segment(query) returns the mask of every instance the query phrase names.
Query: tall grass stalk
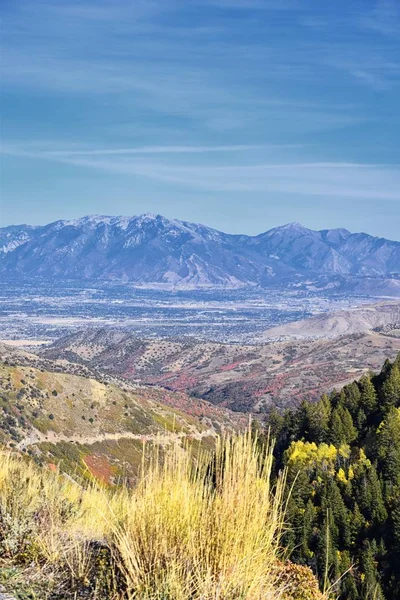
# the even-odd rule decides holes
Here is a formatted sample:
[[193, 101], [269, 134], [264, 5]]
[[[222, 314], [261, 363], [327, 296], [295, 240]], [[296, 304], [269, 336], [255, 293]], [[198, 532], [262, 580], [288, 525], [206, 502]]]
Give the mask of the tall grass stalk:
[[284, 498], [285, 474], [281, 475], [272, 488], [271, 479], [273, 456], [271, 443], [263, 452], [249, 430], [243, 435], [218, 439], [214, 455], [193, 456], [189, 449], [178, 444], [155, 455], [150, 465], [144, 466], [137, 485], [133, 488], [109, 489], [95, 483], [84, 488], [60, 473], [53, 473], [15, 455], [0, 454], [0, 556], [17, 564], [35, 563], [58, 582], [66, 599], [73, 590], [86, 589], [92, 599], [165, 600], [276, 600], [286, 598], [279, 564], [281, 537], [284, 524]]
[[261, 457], [257, 442], [249, 432], [242, 436], [218, 440], [215, 459], [212, 464], [212, 473], [204, 468], [204, 460], [195, 469], [189, 454], [177, 445], [161, 462], [156, 459], [151, 468], [142, 478], [135, 492], [130, 498], [126, 517], [114, 533], [131, 598], [185, 600], [189, 598], [224, 600], [239, 599], [255, 600], [276, 597], [279, 586], [276, 565], [284, 519], [283, 504], [284, 476], [279, 478], [274, 491], [271, 487], [272, 447], [268, 447], [265, 456]]

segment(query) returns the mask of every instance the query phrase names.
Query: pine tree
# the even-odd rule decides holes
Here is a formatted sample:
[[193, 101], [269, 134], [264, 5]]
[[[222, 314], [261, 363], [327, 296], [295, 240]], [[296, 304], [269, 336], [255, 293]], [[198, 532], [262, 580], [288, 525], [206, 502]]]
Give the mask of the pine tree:
[[348, 409], [352, 416], [354, 420], [356, 416], [360, 407], [361, 401], [361, 394], [360, 389], [357, 383], [354, 382], [344, 387], [344, 392], [346, 400], [345, 401], [345, 405]]
[[393, 486], [400, 487], [400, 409], [392, 407], [389, 410], [384, 421], [378, 427], [376, 438], [376, 451], [386, 485], [389, 489], [388, 493], [391, 493]]
[[381, 389], [381, 397], [384, 409], [388, 410], [392, 407], [398, 405], [400, 402], [400, 367], [395, 364], [389, 369], [389, 373], [384, 382]]
[[349, 520], [350, 540], [350, 546], [353, 547], [355, 546], [365, 525], [365, 520], [360, 510], [359, 505], [355, 501], [353, 510], [351, 512]]
[[319, 443], [328, 441], [329, 423], [331, 412], [331, 403], [329, 398], [325, 393], [317, 403], [307, 403], [306, 408], [307, 422], [308, 420], [307, 427], [308, 431], [307, 440]]
[[276, 466], [288, 465], [288, 484], [294, 483], [293, 494], [288, 507], [288, 520], [290, 524], [287, 535], [294, 560], [311, 566], [318, 576], [322, 588], [326, 574], [329, 582], [339, 581], [333, 591], [339, 593], [338, 600], [400, 600], [400, 353], [394, 363], [386, 362], [379, 376], [364, 375], [361, 380], [323, 397], [315, 404], [305, 402], [295, 411], [285, 414], [276, 449]]
[[281, 434], [284, 424], [284, 418], [281, 413], [277, 410], [275, 406], [270, 408], [266, 415], [265, 422], [266, 427], [267, 431], [266, 433], [268, 436], [268, 430], [272, 439], [277, 439]]
[[374, 548], [373, 547], [368, 540], [364, 544], [364, 546], [360, 558], [360, 565], [363, 577], [362, 576], [361, 597], [364, 600], [385, 600], [377, 573]]
[[303, 518], [303, 524], [301, 536], [301, 553], [305, 563], [309, 561], [312, 556], [313, 536], [314, 527], [316, 519], [316, 509], [311, 499], [307, 503]]
[[357, 412], [355, 420], [356, 426], [359, 432], [363, 431], [364, 428], [367, 420], [365, 412], [361, 407]]
[[340, 571], [345, 574], [340, 582], [340, 586], [341, 598], [348, 600], [361, 600], [358, 592], [353, 568], [352, 567], [353, 563], [351, 559], [350, 554], [348, 551], [341, 552]]
[[381, 484], [374, 465], [365, 465], [358, 469], [353, 484], [355, 498], [359, 506], [366, 521], [371, 525], [374, 523], [378, 525], [383, 523], [387, 517], [387, 513], [383, 497]]
[[350, 444], [357, 438], [357, 431], [355, 427], [350, 413], [348, 409], [339, 404], [332, 412], [330, 426], [330, 431], [329, 438], [332, 443], [337, 445], [346, 444]]
[[360, 388], [360, 396], [361, 406], [366, 414], [372, 413], [378, 407], [376, 390], [373, 384], [369, 375], [364, 375], [360, 380], [359, 384]]

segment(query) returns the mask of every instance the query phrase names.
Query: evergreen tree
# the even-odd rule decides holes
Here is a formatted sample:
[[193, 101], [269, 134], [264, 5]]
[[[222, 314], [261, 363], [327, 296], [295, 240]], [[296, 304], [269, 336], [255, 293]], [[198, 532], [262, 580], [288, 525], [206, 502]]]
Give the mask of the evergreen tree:
[[348, 409], [354, 420], [355, 419], [360, 407], [361, 401], [361, 394], [360, 389], [357, 383], [354, 382], [344, 387], [345, 400], [344, 404]]
[[341, 572], [345, 574], [340, 583], [340, 589], [342, 597], [348, 600], [360, 600], [359, 592], [357, 588], [354, 569], [352, 568], [353, 564], [350, 555], [349, 551], [344, 551], [341, 555], [341, 559], [340, 568]]
[[305, 411], [307, 416], [307, 439], [311, 441], [315, 441], [319, 443], [328, 441], [329, 424], [331, 413], [331, 403], [328, 395], [324, 394], [318, 402], [314, 403], [307, 403]]
[[360, 558], [360, 565], [362, 573], [361, 598], [364, 600], [385, 600], [385, 598], [380, 584], [379, 577], [377, 573], [374, 546], [368, 541], [366, 541], [362, 550]]
[[386, 487], [388, 488], [388, 494], [391, 494], [393, 487], [400, 487], [400, 409], [392, 407], [389, 410], [384, 421], [379, 426], [377, 430], [376, 441], [376, 450]]
[[360, 380], [359, 384], [360, 388], [360, 400], [361, 406], [366, 414], [369, 414], [376, 410], [378, 406], [377, 399], [377, 394], [374, 386], [369, 375], [364, 375]]
[[400, 402], [400, 367], [397, 365], [393, 365], [389, 370], [388, 368], [389, 373], [382, 385], [381, 391], [381, 395], [383, 406], [387, 410], [394, 406], [398, 405]]
[[357, 438], [357, 431], [355, 427], [349, 410], [340, 404], [332, 411], [330, 426], [329, 441], [337, 445], [345, 444], [349, 444]]

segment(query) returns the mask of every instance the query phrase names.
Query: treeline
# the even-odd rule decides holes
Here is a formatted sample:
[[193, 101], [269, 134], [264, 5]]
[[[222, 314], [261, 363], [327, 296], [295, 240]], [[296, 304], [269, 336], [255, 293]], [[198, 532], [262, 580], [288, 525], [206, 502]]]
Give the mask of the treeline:
[[334, 583], [334, 590], [341, 600], [395, 600], [400, 598], [400, 354], [393, 364], [387, 360], [380, 374], [363, 376], [360, 380], [322, 397], [317, 403], [304, 402], [294, 411], [288, 411], [282, 415], [275, 411], [268, 413], [267, 424], [276, 440], [275, 455], [277, 472], [285, 466], [288, 470], [288, 488], [292, 488], [288, 504], [288, 527], [285, 539], [292, 560], [300, 564], [309, 565], [317, 575], [323, 589]]

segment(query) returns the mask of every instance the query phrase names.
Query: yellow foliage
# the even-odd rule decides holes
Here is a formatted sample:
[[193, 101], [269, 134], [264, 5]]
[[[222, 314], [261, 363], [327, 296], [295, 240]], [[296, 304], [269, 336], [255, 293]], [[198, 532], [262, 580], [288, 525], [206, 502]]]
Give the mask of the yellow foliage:
[[363, 449], [361, 447], [359, 455], [358, 463], [363, 466], [370, 467], [371, 465], [371, 461], [367, 458], [365, 453]]
[[288, 465], [312, 467], [318, 466], [333, 471], [337, 457], [338, 453], [337, 447], [323, 443], [319, 445], [313, 442], [306, 442], [299, 440], [301, 441], [293, 441], [286, 453], [286, 459]]
[[346, 444], [341, 444], [338, 451], [340, 456], [347, 459], [350, 457], [351, 450], [350, 445]]
[[347, 479], [344, 471], [343, 468], [339, 468], [339, 469], [337, 473], [337, 478], [340, 482], [348, 484], [346, 483], [348, 483], [348, 479]]

